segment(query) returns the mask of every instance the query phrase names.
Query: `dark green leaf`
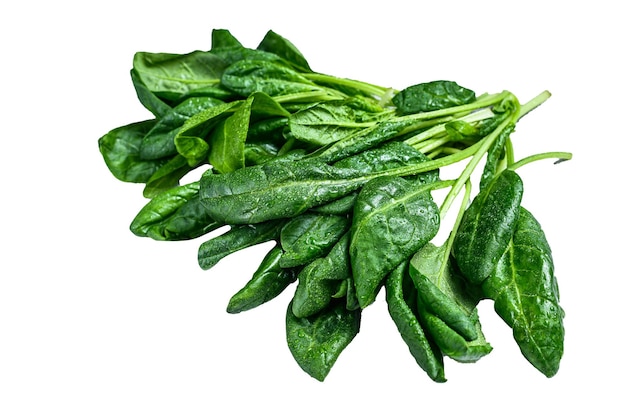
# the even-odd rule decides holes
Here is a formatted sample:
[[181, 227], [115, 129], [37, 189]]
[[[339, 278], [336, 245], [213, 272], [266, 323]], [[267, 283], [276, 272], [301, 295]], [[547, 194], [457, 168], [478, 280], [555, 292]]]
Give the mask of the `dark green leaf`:
[[275, 298], [297, 278], [294, 269], [285, 269], [280, 267], [280, 261], [283, 251], [279, 246], [275, 246], [264, 258], [248, 283], [230, 299], [227, 308], [227, 312], [232, 314], [250, 310], [259, 306]]
[[421, 325], [417, 317], [416, 302], [417, 293], [408, 274], [408, 262], [403, 262], [394, 269], [385, 282], [386, 298], [389, 313], [399, 332], [417, 363], [428, 375], [434, 382], [446, 382], [444, 371], [443, 357], [438, 347], [431, 341]]
[[198, 261], [201, 268], [207, 270], [213, 267], [218, 262], [225, 257], [240, 250], [262, 243], [277, 239], [284, 223], [281, 221], [272, 221], [253, 225], [241, 225], [231, 226], [230, 230], [201, 244], [198, 253]]
[[161, 166], [151, 176], [147, 181], [143, 193], [144, 197], [148, 198], [152, 198], [164, 191], [172, 188], [178, 186], [181, 178], [193, 169], [188, 163], [185, 157], [181, 155], [176, 155]]
[[137, 97], [142, 105], [147, 109], [158, 119], [163, 117], [171, 110], [171, 106], [155, 95], [145, 84], [140, 78], [136, 70], [132, 68], [130, 72], [133, 85], [135, 89]]
[[515, 128], [515, 124], [508, 124], [498, 136], [488, 152], [488, 154], [481, 178], [480, 183], [480, 188], [482, 189], [486, 187], [493, 179], [496, 176], [498, 165], [503, 156], [506, 142]]
[[207, 233], [221, 226], [208, 217], [199, 200], [198, 191], [200, 185], [196, 182], [168, 190], [161, 193], [147, 203], [140, 211], [131, 223], [130, 229], [135, 235], [160, 240], [171, 241], [192, 239]]
[[328, 215], [309, 213], [305, 213], [288, 221], [281, 231], [280, 238], [280, 242], [282, 247], [285, 252], [281, 260], [281, 266], [285, 268], [290, 267], [300, 266], [327, 254], [329, 250], [333, 247], [350, 227], [350, 221], [346, 216]]
[[208, 97], [192, 97], [184, 101], [166, 113], [146, 135], [143, 140], [141, 146], [140, 154], [142, 159], [157, 159], [166, 157], [170, 157], [176, 154], [175, 138], [183, 125], [193, 115], [206, 109], [215, 107], [224, 103], [219, 100]]
[[473, 91], [460, 86], [455, 82], [442, 80], [414, 85], [401, 91], [393, 97], [392, 101], [400, 113], [409, 114], [438, 110], [470, 103], [477, 99]]
[[513, 170], [505, 170], [479, 192], [465, 212], [457, 232], [452, 249], [453, 254], [462, 273], [471, 283], [477, 285], [487, 278], [504, 252], [513, 234], [518, 215], [523, 192], [523, 184], [521, 179]]
[[149, 120], [115, 128], [98, 140], [99, 149], [108, 168], [113, 175], [118, 179], [125, 182], [142, 183], [147, 182], [152, 175], [168, 161], [166, 160], [154, 160], [146, 161], [141, 159], [140, 155], [140, 149], [143, 138], [148, 131], [156, 124], [156, 120]]
[[307, 61], [303, 55], [290, 41], [271, 30], [266, 33], [266, 35], [256, 49], [272, 53], [282, 58], [300, 71], [311, 71], [311, 70]]
[[233, 36], [229, 30], [225, 29], [213, 29], [211, 39], [211, 48], [213, 52], [218, 49], [229, 48], [243, 48], [243, 45]]
[[552, 377], [557, 373], [563, 352], [564, 336], [563, 318], [565, 313], [559, 304], [559, 293], [554, 268], [551, 250], [541, 226], [528, 210], [521, 208], [513, 237], [492, 274], [482, 284], [485, 295], [494, 301], [495, 310], [513, 330], [513, 335], [522, 353], [528, 361], [547, 377]]
[[325, 279], [324, 280], [323, 273], [325, 262], [323, 258], [317, 258], [305, 266], [297, 276], [298, 284], [295, 291], [292, 304], [292, 312], [297, 317], [308, 317], [318, 313], [329, 305], [341, 282]]
[[298, 140], [319, 146], [323, 146], [341, 140], [357, 133], [363, 128], [372, 126], [376, 123], [374, 114], [362, 109], [357, 100], [333, 100], [315, 104], [309, 108], [303, 109], [291, 115], [289, 122], [290, 131]]
[[286, 320], [286, 333], [288, 346], [294, 358], [300, 367], [313, 378], [323, 382], [341, 353], [349, 344], [359, 332], [360, 326], [361, 310], [348, 311], [342, 303], [336, 302], [331, 304], [328, 308], [314, 316], [303, 318], [296, 317], [292, 311], [292, 304], [290, 303], [287, 309]]
[[289, 160], [248, 167], [224, 174], [202, 177], [200, 193], [204, 205], [215, 218], [230, 224], [256, 223], [273, 219], [294, 217], [313, 207], [326, 203], [346, 195], [362, 186], [368, 179], [359, 172], [351, 169], [341, 169], [330, 166], [314, 159], [294, 161]]
[[175, 141], [176, 150], [180, 156], [184, 157], [190, 167], [195, 167], [203, 162], [207, 162], [207, 158], [209, 151], [209, 145], [205, 140], [198, 137], [188, 136], [176, 136]]
[[194, 96], [208, 96], [224, 100], [230, 98], [231, 94], [223, 89], [220, 85], [220, 78], [227, 65], [224, 60], [211, 52], [195, 51], [187, 54], [156, 53], [140, 52], [136, 53], [133, 62], [133, 68], [146, 87], [158, 97], [171, 102], [178, 103], [186, 98]]
[[463, 278], [446, 256], [446, 246], [438, 247], [429, 243], [416, 253], [411, 260], [410, 274], [418, 293], [417, 305], [420, 319], [424, 327], [444, 354], [459, 362], [475, 362], [492, 351], [492, 347], [486, 341], [479, 322], [477, 306], [478, 300], [467, 292]]
[[355, 203], [351, 235], [350, 255], [354, 282], [360, 306], [364, 308], [373, 302], [386, 276], [403, 261], [409, 258], [436, 235], [439, 227], [439, 209], [430, 194], [432, 184], [421, 185], [396, 177], [383, 177], [372, 180], [363, 186]]
[[315, 91], [322, 91], [323, 89], [307, 79], [294, 70], [284, 65], [277, 62], [256, 60], [243, 60], [234, 63], [225, 70], [221, 80], [222, 84], [227, 88], [241, 95], [246, 97], [255, 92], [263, 92], [273, 97], [290, 94]]

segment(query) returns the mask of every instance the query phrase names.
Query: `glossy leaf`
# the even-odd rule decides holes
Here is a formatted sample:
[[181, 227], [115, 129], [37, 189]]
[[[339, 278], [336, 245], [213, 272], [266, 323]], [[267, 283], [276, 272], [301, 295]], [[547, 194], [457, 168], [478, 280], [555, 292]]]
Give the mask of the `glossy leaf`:
[[418, 294], [417, 305], [420, 319], [425, 329], [444, 354], [459, 362], [475, 362], [492, 351], [492, 347], [486, 341], [481, 329], [477, 309], [478, 299], [474, 297], [466, 290], [465, 281], [446, 256], [446, 246], [438, 247], [430, 243], [416, 253], [411, 260], [410, 269], [410, 274]]
[[217, 49], [230, 48], [243, 48], [243, 46], [232, 34], [229, 30], [225, 29], [213, 29], [211, 35], [211, 48], [213, 52]]
[[385, 282], [386, 301], [389, 313], [401, 336], [418, 365], [424, 370], [433, 381], [440, 382], [446, 382], [442, 353], [429, 337], [418, 320], [417, 305], [417, 292], [408, 273], [408, 261], [404, 261], [393, 270]]
[[176, 155], [161, 166], [150, 177], [146, 182], [146, 185], [143, 192], [144, 197], [149, 198], [153, 198], [160, 193], [177, 186], [184, 175], [191, 171], [195, 167], [191, 167], [185, 157], [181, 155]]
[[136, 70], [132, 68], [130, 72], [132, 82], [138, 99], [142, 105], [154, 115], [158, 119], [163, 117], [171, 110], [171, 106], [153, 93], [140, 78]]
[[98, 147], [109, 170], [118, 180], [136, 183], [144, 183], [168, 161], [166, 160], [152, 160], [148, 161], [141, 159], [140, 154], [141, 143], [146, 133], [156, 124], [156, 120], [149, 120], [119, 127], [112, 130], [98, 140]]
[[171, 241], [192, 239], [205, 234], [222, 226], [207, 216], [200, 203], [198, 194], [199, 184], [196, 182], [177, 187], [161, 193], [151, 200], [144, 206], [132, 221], [130, 228], [135, 235], [142, 237], [147, 237], [157, 240]]
[[281, 221], [273, 221], [252, 225], [243, 225], [231, 226], [230, 230], [201, 244], [198, 253], [198, 261], [201, 268], [205, 270], [212, 268], [215, 264], [228, 255], [255, 245], [277, 239], [279, 235], [283, 222]]
[[301, 141], [319, 146], [323, 146], [340, 140], [355, 134], [365, 127], [373, 126], [376, 122], [373, 114], [363, 109], [356, 100], [335, 100], [318, 103], [295, 113], [289, 118], [289, 128], [294, 137]]
[[225, 174], [202, 177], [200, 193], [203, 203], [215, 219], [231, 224], [257, 223], [273, 219], [294, 217], [313, 207], [329, 202], [346, 195], [362, 186], [369, 179], [356, 170], [335, 168], [314, 159], [291, 162], [279, 162], [247, 167]]
[[177, 152], [175, 139], [180, 129], [189, 118], [201, 111], [221, 105], [223, 101], [208, 97], [191, 97], [170, 110], [160, 118], [156, 124], [145, 136], [141, 146], [140, 154], [143, 159], [156, 159], [174, 156]]
[[227, 65], [224, 60], [211, 52], [195, 51], [187, 54], [156, 53], [139, 52], [134, 55], [133, 68], [145, 86], [157, 96], [174, 103], [178, 103], [186, 98], [194, 96], [207, 96], [226, 100], [231, 94], [223, 89], [220, 85], [220, 78]]
[[323, 89], [307, 79], [294, 70], [280, 63], [263, 60], [242, 60], [234, 63], [225, 70], [222, 76], [221, 81], [224, 86], [242, 96], [246, 97], [255, 92], [263, 92], [273, 97], [297, 93], [316, 91], [323, 91]]
[[523, 184], [521, 178], [513, 170], [505, 170], [479, 192], [465, 212], [457, 232], [452, 249], [453, 254], [462, 273], [471, 283], [477, 285], [487, 278], [504, 252], [513, 234], [518, 215], [523, 192]]
[[514, 130], [515, 128], [515, 124], [510, 124], [499, 134], [489, 150], [483, 171], [481, 176], [480, 185], [481, 189], [485, 188], [495, 177], [497, 174], [499, 164], [503, 156], [506, 142]]
[[273, 299], [283, 292], [289, 285], [295, 281], [296, 275], [294, 269], [285, 269], [280, 266], [280, 262], [283, 252], [280, 246], [276, 246], [268, 252], [251, 278], [241, 290], [230, 298], [227, 308], [227, 312], [233, 314], [253, 309]]
[[335, 364], [339, 356], [359, 332], [360, 327], [361, 311], [357, 310], [349, 311], [341, 302], [335, 302], [319, 313], [310, 317], [299, 318], [294, 315], [291, 302], [287, 308], [286, 321], [286, 334], [288, 347], [299, 366], [308, 374], [319, 381], [324, 381]]
[[[349, 237], [349, 233], [345, 233], [343, 237], [337, 242], [325, 257], [315, 259], [304, 267], [298, 275], [298, 283], [293, 300], [293, 313], [298, 317], [306, 317], [317, 313], [328, 306], [333, 298], [347, 298], [351, 290], [350, 285]], [[346, 306], [350, 305], [351, 301], [346, 300]]]
[[364, 308], [373, 302], [386, 276], [401, 263], [412, 255], [435, 236], [439, 227], [439, 209], [430, 194], [431, 184], [421, 185], [396, 177], [382, 177], [371, 181], [364, 185], [355, 203], [351, 234], [350, 256], [356, 291], [360, 306]]
[[309, 213], [305, 213], [288, 221], [282, 229], [280, 235], [280, 242], [282, 247], [285, 252], [281, 260], [281, 267], [292, 267], [304, 265], [309, 262], [315, 259], [326, 255], [350, 227], [350, 221], [346, 216], [328, 215]]
[[400, 113], [409, 114], [432, 111], [461, 105], [470, 103], [476, 99], [475, 93], [473, 91], [460, 86], [455, 82], [451, 81], [441, 80], [411, 86], [401, 91], [392, 98], [392, 102], [397, 108]]
[[257, 48], [257, 49], [275, 54], [291, 64], [292, 66], [300, 71], [312, 71], [305, 57], [296, 47], [292, 42], [273, 31], [269, 30], [266, 34]]
[[528, 210], [521, 208], [514, 234], [491, 276], [483, 282], [482, 287], [486, 297], [494, 300], [495, 310], [513, 330], [513, 335], [522, 353], [531, 364], [549, 378], [557, 373], [563, 353], [564, 339], [564, 329], [563, 324], [564, 312], [559, 303], [559, 293], [551, 250], [540, 224]]

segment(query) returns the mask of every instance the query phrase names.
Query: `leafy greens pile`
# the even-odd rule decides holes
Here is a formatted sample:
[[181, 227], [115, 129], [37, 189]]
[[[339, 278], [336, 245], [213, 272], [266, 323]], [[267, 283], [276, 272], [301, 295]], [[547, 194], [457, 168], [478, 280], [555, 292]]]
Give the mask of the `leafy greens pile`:
[[[477, 309], [480, 299], [493, 299], [496, 312], [512, 328], [513, 336], [526, 360], [549, 378], [557, 372], [563, 351], [563, 317], [550, 247], [536, 218], [522, 206], [523, 183], [516, 169], [530, 162], [547, 158], [570, 160], [570, 153], [548, 152], [514, 160], [511, 135], [520, 119], [551, 96], [546, 90], [524, 105], [510, 92], [480, 95], [451, 81], [433, 81], [398, 90], [315, 72], [297, 48], [286, 39], [270, 30], [255, 50], [243, 46], [227, 29], [213, 30], [211, 50], [181, 54], [137, 52], [130, 75], [139, 100], [155, 117], [114, 129], [99, 139], [99, 149], [111, 173], [121, 181], [145, 184], [143, 195], [150, 199], [131, 222], [131, 231], [138, 236], [170, 241], [195, 239], [224, 227], [225, 231], [199, 244], [199, 267], [208, 270], [227, 255], [263, 242], [275, 242], [247, 284], [228, 301], [228, 313], [247, 311], [275, 298], [293, 283], [296, 289], [286, 311], [286, 340], [298, 365], [315, 379], [324, 380], [340, 354], [359, 332], [361, 315], [384, 287], [389, 314], [418, 365], [435, 381], [445, 382], [443, 358], [473, 363], [493, 350], [481, 330]], [[443, 245], [432, 243], [456, 197], [462, 195], [460, 209]], [[458, 178], [442, 179], [441, 168], [466, 162]], [[196, 168], [205, 170], [199, 180], [183, 184], [185, 175]], [[481, 166], [479, 189], [472, 198], [471, 176]], [[441, 205], [434, 202], [432, 191], [449, 189]]]

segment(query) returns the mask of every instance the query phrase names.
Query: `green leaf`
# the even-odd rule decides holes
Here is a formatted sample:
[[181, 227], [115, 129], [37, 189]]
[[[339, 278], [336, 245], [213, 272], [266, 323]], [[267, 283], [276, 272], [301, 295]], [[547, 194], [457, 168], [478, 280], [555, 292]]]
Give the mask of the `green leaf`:
[[187, 54], [155, 53], [139, 52], [134, 55], [133, 68], [144, 85], [158, 97], [170, 102], [178, 103], [186, 98], [194, 96], [208, 96], [224, 100], [230, 98], [232, 94], [220, 87], [220, 79], [227, 65], [224, 60], [211, 52], [195, 51]]
[[272, 221], [253, 225], [241, 225], [231, 226], [230, 230], [201, 244], [198, 253], [198, 261], [201, 268], [207, 270], [213, 267], [218, 262], [225, 257], [240, 250], [262, 243], [277, 239], [284, 222], [280, 221]]
[[177, 136], [175, 139], [176, 152], [183, 157], [184, 157], [190, 167], [194, 167], [202, 163], [207, 161], [207, 156], [209, 152], [209, 146], [207, 142], [201, 138], [189, 136]]
[[487, 278], [504, 252], [513, 234], [523, 193], [523, 184], [521, 179], [513, 170], [506, 170], [501, 173], [483, 189], [477, 195], [464, 213], [453, 244], [452, 252], [463, 275], [473, 284], [477, 285]]
[[438, 110], [470, 103], [477, 99], [473, 91], [460, 86], [456, 82], [441, 80], [411, 86], [401, 91], [392, 98], [392, 102], [400, 113], [409, 114], [432, 111]]
[[233, 314], [253, 309], [273, 299], [283, 292], [289, 285], [295, 281], [296, 275], [294, 269], [285, 269], [280, 266], [280, 262], [283, 252], [279, 246], [275, 246], [266, 255], [252, 277], [241, 290], [230, 298], [227, 308], [227, 312]]
[[181, 155], [176, 155], [161, 166], [150, 177], [146, 182], [146, 185], [143, 192], [144, 197], [149, 198], [153, 198], [160, 193], [174, 187], [178, 186], [181, 178], [193, 169], [193, 167], [189, 166], [185, 157]]
[[147, 203], [140, 211], [132, 221], [130, 228], [135, 235], [161, 241], [171, 241], [192, 239], [216, 229], [222, 225], [207, 216], [200, 203], [198, 194], [199, 186], [198, 182], [188, 184], [170, 189], [159, 194]]
[[317, 91], [323, 92], [324, 90], [298, 73], [298, 72], [278, 62], [259, 60], [242, 60], [234, 63], [225, 70], [222, 76], [221, 81], [224, 86], [242, 96], [246, 97], [255, 92], [263, 92], [273, 97], [297, 93]]
[[487, 298], [494, 300], [494, 306], [497, 313], [513, 330], [513, 335], [522, 353], [531, 364], [548, 377], [554, 376], [558, 371], [564, 344], [563, 310], [560, 306], [558, 286], [554, 272], [554, 264], [550, 247], [539, 223], [531, 213], [522, 207], [520, 211], [514, 234], [504, 254], [500, 259], [493, 272], [481, 285]]
[[319, 381], [324, 381], [340, 355], [358, 333], [360, 328], [361, 310], [349, 311], [342, 303], [334, 302], [326, 309], [312, 317], [298, 318], [292, 313], [292, 304], [290, 303], [287, 309], [286, 320], [286, 334], [288, 347], [299, 366], [308, 374]]
[[126, 182], [139, 183], [146, 183], [152, 175], [168, 161], [166, 160], [143, 160], [140, 156], [140, 150], [142, 141], [146, 133], [152, 129], [156, 123], [155, 119], [122, 126], [112, 130], [98, 140], [98, 147], [109, 170], [118, 180]]
[[515, 128], [515, 124], [510, 124], [499, 134], [495, 141], [489, 149], [485, 165], [481, 176], [480, 185], [480, 189], [484, 188], [494, 179], [497, 174], [498, 165], [503, 156], [506, 142], [514, 130]]
[[229, 48], [243, 48], [243, 45], [233, 36], [229, 30], [225, 29], [213, 29], [211, 39], [211, 48], [213, 52], [218, 49]]
[[389, 313], [401, 336], [418, 365], [424, 370], [433, 381], [440, 382], [446, 382], [444, 370], [443, 357], [440, 350], [429, 338], [420, 323], [417, 316], [416, 302], [417, 292], [408, 274], [408, 262], [403, 262], [393, 270], [385, 282], [386, 300]]
[[244, 167], [245, 163], [245, 156], [244, 151], [251, 111], [252, 98], [250, 98], [241, 104], [233, 114], [219, 123], [214, 129], [210, 137], [211, 149], [209, 155], [209, 162], [217, 172], [222, 173], [231, 172]]
[[311, 71], [309, 64], [303, 55], [290, 41], [270, 29], [256, 49], [276, 54], [292, 65], [292, 66], [300, 71]]
[[186, 121], [198, 112], [221, 105], [223, 101], [208, 97], [192, 97], [184, 101], [169, 111], [160, 118], [155, 126], [147, 133], [142, 142], [141, 147], [140, 154], [143, 159], [156, 159], [174, 156], [177, 151], [175, 143], [175, 139], [178, 133]]
[[351, 234], [350, 256], [355, 287], [360, 306], [364, 308], [373, 302], [386, 276], [401, 263], [412, 255], [435, 236], [439, 227], [439, 209], [430, 194], [431, 184], [421, 185], [396, 177], [383, 177], [372, 180], [363, 186], [355, 203]]
[[319, 146], [323, 146], [338, 141], [356, 133], [365, 127], [373, 126], [376, 122], [375, 115], [363, 109], [356, 100], [334, 100], [321, 102], [292, 114], [288, 121], [291, 134], [300, 141]]
[[328, 215], [309, 213], [305, 213], [289, 220], [281, 230], [280, 239], [281, 246], [285, 252], [281, 260], [281, 267], [293, 267], [303, 265], [315, 259], [326, 255], [350, 227], [350, 221], [346, 216]]
[[214, 218], [229, 224], [238, 224], [257, 223], [273, 219], [294, 217], [313, 207], [323, 204], [344, 196], [355, 190], [368, 180], [355, 170], [335, 168], [314, 159], [293, 161], [271, 162], [262, 165], [250, 166], [231, 172], [219, 175], [202, 176], [200, 194], [204, 205]]
[[350, 232], [346, 232], [325, 257], [316, 259], [304, 267], [298, 275], [298, 285], [295, 292], [293, 302], [293, 313], [298, 317], [306, 317], [317, 313], [330, 304], [332, 298], [346, 298], [346, 308], [353, 310], [359, 308], [354, 292], [354, 285], [351, 276], [349, 253]]
[[411, 260], [410, 269], [410, 275], [418, 292], [417, 306], [421, 322], [428, 333], [444, 354], [459, 362], [474, 362], [491, 352], [492, 348], [483, 335], [478, 317], [477, 305], [479, 301], [467, 291], [463, 278], [446, 256], [446, 246], [438, 247], [430, 243], [416, 253]]
[[143, 106], [147, 109], [158, 119], [163, 117], [171, 110], [171, 106], [158, 97], [151, 91], [149, 89], [141, 79], [135, 69], [131, 69], [130, 73], [132, 82], [138, 99]]

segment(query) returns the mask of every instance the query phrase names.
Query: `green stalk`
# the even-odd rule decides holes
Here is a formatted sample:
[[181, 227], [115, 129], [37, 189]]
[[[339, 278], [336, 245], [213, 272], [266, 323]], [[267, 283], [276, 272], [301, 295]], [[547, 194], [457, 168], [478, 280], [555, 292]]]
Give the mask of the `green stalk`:
[[515, 170], [529, 163], [545, 159], [556, 159], [555, 164], [563, 162], [572, 159], [572, 153], [566, 152], [546, 152], [543, 153], [532, 155], [524, 158], [507, 167], [508, 169]]

